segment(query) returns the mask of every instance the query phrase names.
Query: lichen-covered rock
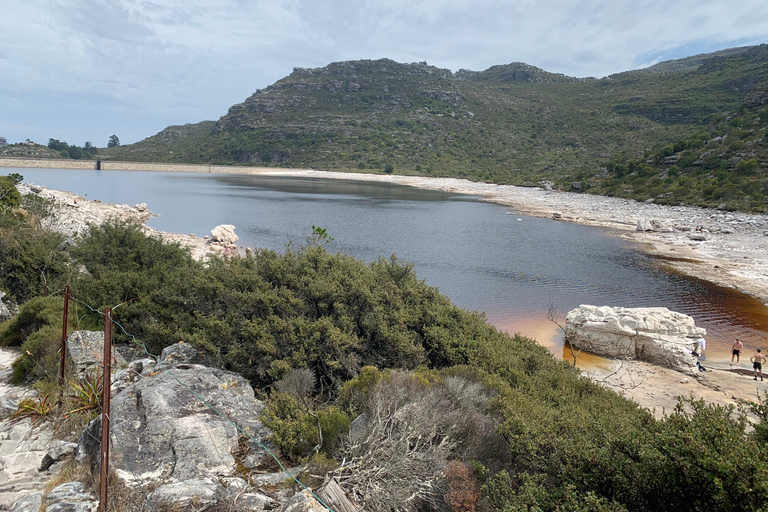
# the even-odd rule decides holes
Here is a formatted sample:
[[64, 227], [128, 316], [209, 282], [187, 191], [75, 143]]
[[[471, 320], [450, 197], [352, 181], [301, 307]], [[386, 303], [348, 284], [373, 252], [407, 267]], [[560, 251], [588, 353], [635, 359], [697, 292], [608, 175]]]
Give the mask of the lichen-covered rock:
[[205, 510], [206, 506], [214, 504], [224, 499], [227, 495], [226, 489], [213, 478], [203, 478], [199, 479], [192, 479], [160, 486], [147, 496], [149, 501], [155, 509], [182, 510], [192, 509], [197, 510]]
[[[104, 331], [74, 331], [67, 336], [67, 353], [74, 363], [78, 374], [83, 374], [97, 370], [101, 371], [103, 359], [104, 347]], [[115, 366], [125, 364], [125, 361], [118, 352], [113, 351], [113, 359], [112, 364]]]
[[324, 512], [328, 510], [314, 498], [309, 491], [303, 490], [292, 497], [284, 508], [284, 512]]
[[98, 503], [97, 498], [93, 495], [85, 491], [83, 482], [69, 482], [60, 485], [51, 490], [45, 498], [46, 506], [46, 512], [91, 512], [97, 509]]
[[[184, 481], [198, 478], [234, 476], [236, 469], [234, 454], [238, 451], [239, 430], [226, 419], [221, 417], [195, 395], [202, 398], [241, 428], [258, 439], [264, 439], [269, 433], [258, 419], [262, 407], [249, 383], [241, 375], [200, 365], [183, 364], [173, 367], [171, 373], [156, 366], [159, 371], [147, 374], [128, 385], [113, 398], [111, 410], [113, 435], [120, 446], [138, 446], [142, 449], [126, 453], [133, 472], [147, 480]], [[258, 465], [265, 455], [263, 448], [249, 440], [250, 455], [237, 461], [245, 466]], [[195, 394], [186, 389], [186, 384]]]
[[194, 362], [199, 352], [193, 347], [186, 343], [180, 342], [173, 345], [163, 348], [160, 359], [160, 363], [166, 366], [179, 364], [190, 363]]
[[43, 500], [42, 494], [38, 492], [23, 497], [17, 500], [10, 508], [9, 512], [39, 512], [42, 506]]
[[652, 308], [630, 308], [583, 305], [567, 313], [566, 322], [566, 329], [568, 340], [573, 346], [593, 353], [610, 357], [641, 360], [688, 373], [695, 373], [695, 360], [692, 355], [692, 349], [698, 337], [706, 334], [706, 330], [696, 326], [694, 320], [689, 316], [660, 307]]

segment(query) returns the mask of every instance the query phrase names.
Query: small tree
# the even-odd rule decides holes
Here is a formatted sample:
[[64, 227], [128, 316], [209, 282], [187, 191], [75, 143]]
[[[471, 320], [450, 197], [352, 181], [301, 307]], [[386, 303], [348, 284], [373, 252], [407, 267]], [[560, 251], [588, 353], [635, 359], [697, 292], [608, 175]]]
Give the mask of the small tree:
[[120, 142], [118, 136], [113, 134], [109, 138], [109, 139], [107, 147], [118, 147], [120, 146]]

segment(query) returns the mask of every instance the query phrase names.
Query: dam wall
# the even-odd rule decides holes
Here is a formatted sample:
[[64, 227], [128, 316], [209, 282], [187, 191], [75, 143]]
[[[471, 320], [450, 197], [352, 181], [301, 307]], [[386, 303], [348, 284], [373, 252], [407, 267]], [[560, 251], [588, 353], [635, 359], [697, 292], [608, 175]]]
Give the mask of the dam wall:
[[196, 164], [151, 163], [98, 160], [41, 159], [13, 158], [0, 158], [0, 167], [31, 168], [66, 169], [105, 170], [135, 171], [175, 172], [213, 173], [222, 174], [254, 174], [265, 172], [275, 171], [277, 168], [245, 166], [232, 166]]

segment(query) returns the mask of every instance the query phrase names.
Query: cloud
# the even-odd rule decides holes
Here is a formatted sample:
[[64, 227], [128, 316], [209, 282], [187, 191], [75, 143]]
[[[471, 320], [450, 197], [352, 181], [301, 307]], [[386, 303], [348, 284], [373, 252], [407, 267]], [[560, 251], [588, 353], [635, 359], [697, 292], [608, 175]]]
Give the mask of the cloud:
[[[120, 129], [135, 136], [120, 135], [126, 143], [159, 131], [166, 125], [218, 118], [233, 104], [290, 73], [293, 66], [320, 67], [334, 61], [386, 57], [402, 62], [425, 61], [441, 67], [481, 70], [497, 64], [521, 61], [552, 71], [575, 76], [601, 76], [642, 66], [661, 60], [768, 40], [768, 1], [753, 0], [725, 3], [719, 0], [595, 0], [576, 2], [561, 0], [375, 0], [111, 0], [5, 0], [0, 21], [0, 99], [4, 115], [0, 122], [0, 134], [13, 140], [46, 136], [46, 123], [79, 134], [88, 133], [88, 123], [109, 133], [95, 132], [91, 138], [97, 141]], [[35, 116], [38, 133], [22, 133], [18, 127], [31, 125], [21, 118], [25, 109], [4, 110], [20, 103], [30, 110], [32, 105], [49, 105], [49, 117]], [[92, 112], [87, 119], [67, 118], [57, 112]], [[114, 125], [104, 129], [105, 119]]]

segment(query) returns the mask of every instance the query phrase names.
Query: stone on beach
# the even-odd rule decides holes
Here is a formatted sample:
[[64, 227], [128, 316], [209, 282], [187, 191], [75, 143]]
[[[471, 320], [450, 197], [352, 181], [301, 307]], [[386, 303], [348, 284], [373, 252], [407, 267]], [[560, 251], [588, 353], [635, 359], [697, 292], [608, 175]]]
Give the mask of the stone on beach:
[[641, 218], [637, 220], [637, 225], [636, 230], [645, 232], [646, 231], [654, 231], [654, 227], [652, 223], [652, 222], [647, 219], [643, 218]]
[[228, 244], [233, 244], [239, 240], [239, 237], [234, 233], [235, 225], [220, 225], [211, 230], [211, 239], [214, 241], [223, 243]]
[[692, 355], [691, 350], [697, 338], [706, 334], [706, 330], [696, 326], [694, 321], [690, 316], [661, 307], [649, 308], [634, 308], [582, 305], [568, 313], [566, 320], [567, 337], [572, 346], [600, 355], [616, 358], [640, 360], [688, 373], [696, 373], [695, 359]]

